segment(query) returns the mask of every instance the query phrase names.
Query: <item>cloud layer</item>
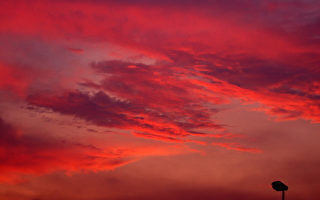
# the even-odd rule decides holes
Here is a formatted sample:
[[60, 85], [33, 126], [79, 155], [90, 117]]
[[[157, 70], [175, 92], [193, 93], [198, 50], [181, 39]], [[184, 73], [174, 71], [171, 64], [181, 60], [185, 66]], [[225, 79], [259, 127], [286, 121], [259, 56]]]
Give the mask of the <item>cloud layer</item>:
[[[289, 156], [291, 151], [277, 146], [276, 139], [278, 135], [284, 144], [287, 140], [280, 135], [289, 133], [283, 128], [275, 133], [269, 147], [264, 145], [269, 138], [269, 130], [278, 123], [290, 124], [305, 132], [316, 133], [318, 129], [312, 127], [320, 122], [320, 5], [318, 1], [214, 1], [175, 0], [171, 1], [85, 0], [75, 1], [57, 0], [32, 1], [14, 0], [0, 2], [0, 113], [0, 182], [14, 182], [25, 175], [44, 176], [61, 170], [68, 173], [93, 171], [100, 173], [120, 167], [130, 167], [129, 163], [138, 164], [154, 156], [175, 155], [186, 165], [186, 169], [191, 169], [193, 162], [186, 157], [195, 152], [200, 156], [215, 152], [215, 162], [226, 159], [232, 162], [238, 159], [237, 154], [248, 163], [256, 156], [264, 160], [254, 163], [255, 170], [265, 163], [273, 163], [274, 159], [272, 152], [285, 160], [279, 161], [287, 170], [289, 161], [305, 167]], [[200, 195], [204, 200], [215, 196], [205, 186], [188, 193], [184, 184], [159, 197], [174, 199], [189, 198]], [[144, 193], [131, 196], [125, 199], [148, 199], [156, 196]], [[229, 200], [234, 197], [215, 190], [215, 194]], [[235, 177], [240, 176], [245, 169], [241, 166], [236, 169]], [[307, 163], [316, 158], [314, 153], [302, 152], [309, 155]], [[302, 150], [309, 146], [300, 138]], [[266, 193], [262, 192], [256, 197], [263, 199]], [[249, 193], [238, 194], [247, 199]], [[296, 139], [292, 139], [288, 144], [296, 144]], [[113, 199], [124, 199], [120, 194]], [[297, 133], [292, 130], [294, 137], [299, 138]], [[252, 177], [247, 171], [245, 176]], [[214, 159], [208, 155], [207, 160]]]

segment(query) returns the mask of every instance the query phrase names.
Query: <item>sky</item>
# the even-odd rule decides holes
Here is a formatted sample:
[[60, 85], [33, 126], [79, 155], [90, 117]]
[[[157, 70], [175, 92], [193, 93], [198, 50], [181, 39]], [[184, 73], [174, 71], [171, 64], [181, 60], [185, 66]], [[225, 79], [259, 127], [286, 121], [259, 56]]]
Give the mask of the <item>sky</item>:
[[320, 173], [320, 2], [316, 0], [273, 0], [267, 1], [227, 0], [116, 0], [13, 0], [0, 2], [0, 200], [238, 200], [268, 200], [281, 198], [281, 193], [273, 190], [270, 183], [280, 180], [290, 187], [285, 196], [290, 200], [319, 200]]

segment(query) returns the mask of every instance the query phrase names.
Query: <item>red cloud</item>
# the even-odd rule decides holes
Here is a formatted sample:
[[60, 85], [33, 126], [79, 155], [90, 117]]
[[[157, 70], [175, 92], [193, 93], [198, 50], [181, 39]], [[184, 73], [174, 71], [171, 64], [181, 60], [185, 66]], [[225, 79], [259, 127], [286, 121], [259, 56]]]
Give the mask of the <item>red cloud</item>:
[[0, 89], [4, 90], [9, 91], [20, 96], [21, 96], [25, 95], [31, 81], [31, 74], [27, 75], [25, 74], [29, 72], [25, 72], [12, 66], [10, 66], [0, 63]]
[[[40, 38], [49, 44], [70, 40], [97, 43], [115, 44], [123, 48], [127, 48], [156, 59], [154, 64], [147, 64], [124, 61], [102, 61], [91, 64], [95, 74], [103, 78], [100, 82], [88, 75], [87, 81], [79, 84], [92, 93], [88, 93], [66, 87], [64, 91], [60, 92], [55, 81], [38, 91], [36, 86], [30, 94], [28, 89], [35, 76], [30, 66], [19, 68], [10, 65], [0, 64], [0, 88], [29, 96], [24, 100], [36, 107], [44, 107], [59, 113], [75, 116], [100, 126], [130, 130], [138, 137], [174, 142], [202, 142], [189, 139], [187, 137], [214, 137], [218, 135], [200, 134], [210, 131], [224, 131], [227, 127], [210, 118], [220, 110], [216, 106], [228, 103], [230, 98], [239, 98], [246, 102], [261, 103], [260, 109], [271, 115], [286, 119], [304, 118], [316, 122], [320, 122], [320, 73], [318, 69], [319, 57], [319, 26], [318, 14], [309, 18], [299, 18], [310, 11], [314, 5], [304, 4], [304, 9], [294, 10], [297, 5], [291, 4], [286, 8], [298, 12], [290, 23], [284, 20], [283, 6], [277, 5], [237, 3], [240, 9], [230, 9], [226, 3], [202, 2], [197, 5], [182, 5], [168, 2], [160, 3], [146, 3], [139, 5], [125, 1], [115, 3], [109, 1], [96, 4], [88, 1], [71, 2], [65, 1], [35, 1], [31, 3], [21, 1], [1, 2], [1, 12], [0, 31], [7, 36]], [[84, 169], [94, 169], [103, 162], [107, 162], [106, 168], [120, 165], [123, 160], [113, 160], [113, 155], [106, 155], [108, 161], [100, 161], [100, 152], [71, 144], [73, 151], [57, 141], [52, 146], [41, 140], [39, 144], [44, 143], [43, 154], [35, 150], [36, 146], [24, 136], [18, 138], [16, 132], [9, 131], [15, 147], [6, 147], [5, 151], [13, 151], [18, 156], [13, 163], [19, 158], [26, 159], [38, 164], [40, 157], [48, 163], [43, 166], [39, 162], [39, 168], [50, 171], [50, 167], [70, 170], [76, 162]], [[249, 152], [257, 150], [230, 143], [214, 143], [225, 148]], [[30, 149], [38, 159], [24, 158], [20, 149]], [[94, 157], [94, 164], [82, 164], [83, 156]], [[271, 8], [274, 12], [271, 18], [251, 17], [269, 12]], [[61, 54], [47, 56], [51, 61], [63, 60]], [[43, 76], [51, 80], [62, 78], [57, 74], [47, 75]], [[21, 59], [7, 58], [6, 63], [18, 63]], [[38, 57], [25, 51], [31, 60], [37, 61]], [[47, 159], [47, 155], [57, 159], [57, 163]], [[73, 52], [81, 52], [80, 49], [68, 48]], [[7, 46], [3, 45], [0, 52], [5, 52]], [[6, 125], [2, 125], [5, 130], [12, 130]], [[29, 50], [37, 47], [26, 45]], [[54, 89], [59, 90], [54, 93], [49, 94]], [[75, 160], [66, 160], [70, 156]], [[12, 167], [13, 171], [21, 169]], [[43, 90], [51, 91], [44, 94]]]
[[91, 144], [72, 143], [73, 142], [46, 136], [41, 137], [28, 134], [6, 123], [0, 118], [0, 167], [1, 173], [0, 178], [0, 182], [9, 182], [16, 181], [23, 174], [31, 174], [38, 175], [59, 170], [65, 171], [69, 173], [74, 172], [78, 172], [82, 170], [98, 171], [105, 170], [109, 170], [129, 163], [146, 156], [151, 155], [168, 155], [192, 151], [191, 149], [181, 147], [157, 146], [152, 147], [144, 146], [127, 148], [129, 147], [120, 147], [99, 148]]
[[0, 119], [0, 141], [1, 145], [0, 150], [0, 158], [1, 162], [0, 166], [1, 172], [0, 181], [11, 181], [17, 178], [19, 174], [39, 174], [46, 173], [58, 170], [72, 171], [87, 170], [105, 170], [114, 168], [128, 163], [134, 161], [132, 158], [127, 157], [126, 152], [119, 154], [120, 151], [115, 150], [108, 152], [90, 145], [79, 144], [75, 144], [61, 140], [57, 140], [52, 138], [40, 138], [26, 135]]
[[[93, 69], [103, 78], [100, 84], [84, 83], [80, 85], [96, 92], [87, 93], [78, 91], [66, 91], [61, 94], [48, 94], [40, 93], [29, 96], [27, 100], [29, 104], [40, 107], [44, 107], [60, 113], [75, 116], [100, 126], [128, 130], [132, 131], [135, 136], [167, 142], [174, 142], [178, 143], [187, 142], [192, 142], [200, 144], [206, 144], [205, 141], [191, 139], [187, 137], [218, 138], [232, 139], [233, 135], [225, 134], [209, 134], [204, 132], [220, 131], [224, 131], [225, 127], [214, 122], [210, 117], [219, 111], [213, 108], [216, 104], [220, 104], [225, 101], [219, 92], [213, 92], [212, 88], [204, 89], [202, 85], [196, 84], [202, 82], [189, 75], [195, 72], [191, 69], [184, 69], [184, 73], [181, 78], [179, 70], [169, 64], [157, 65], [147, 65], [139, 63], [135, 63], [116, 61], [108, 61], [92, 64]], [[216, 86], [222, 87], [221, 83]]]
[[83, 53], [85, 51], [83, 49], [75, 48], [69, 48], [67, 49], [74, 53], [79, 54]]
[[250, 148], [244, 147], [239, 144], [235, 143], [225, 143], [215, 142], [211, 144], [218, 146], [219, 146], [232, 150], [247, 152], [254, 153], [261, 153], [261, 150], [259, 149], [254, 148]]
[[[159, 102], [165, 100], [152, 95], [153, 86], [165, 88], [181, 84], [201, 98], [207, 98], [212, 103], [224, 103], [225, 99], [211, 93], [203, 92], [203, 87], [197, 87], [189, 81], [183, 81], [185, 71], [192, 67], [199, 79], [206, 78], [205, 84], [212, 85], [212, 80], [219, 80], [226, 83], [227, 87], [218, 89], [223, 97], [230, 90], [229, 95], [261, 103], [266, 106], [267, 113], [279, 115], [288, 118], [300, 117], [318, 122], [319, 104], [319, 73], [316, 66], [319, 61], [318, 20], [317, 15], [312, 18], [299, 18], [314, 8], [320, 6], [308, 3], [294, 4], [284, 4], [278, 3], [274, 5], [254, 3], [237, 3], [238, 7], [231, 12], [228, 3], [205, 2], [195, 5], [186, 3], [181, 10], [176, 3], [155, 3], [145, 2], [139, 5], [125, 1], [115, 3], [110, 1], [97, 3], [92, 3], [85, 1], [76, 2], [56, 1], [26, 3], [22, 1], [17, 1], [10, 3], [2, 3], [2, 12], [4, 17], [1, 23], [1, 31], [8, 34], [39, 36], [48, 40], [73, 38], [86, 41], [88, 38], [113, 43], [126, 48], [134, 49], [154, 58], [170, 61], [171, 70], [166, 71], [169, 77], [162, 79], [167, 74], [157, 75], [166, 72], [157, 70], [153, 73], [140, 71], [139, 75], [151, 76], [147, 81], [149, 85], [143, 88], [145, 94], [149, 95], [155, 105], [170, 104], [172, 109], [181, 104], [180, 98], [170, 98], [174, 95], [159, 89], [159, 96], [166, 95], [165, 102]], [[125, 96], [125, 89], [128, 85], [133, 83], [142, 87], [142, 83], [135, 74], [135, 70], [141, 70], [128, 65], [126, 70], [113, 72], [124, 78], [132, 72], [131, 80], [124, 79], [119, 83], [116, 76], [104, 81], [104, 87], [111, 91], [116, 89]], [[293, 16], [293, 22], [289, 24], [284, 20], [284, 9], [298, 13]], [[271, 7], [274, 12], [273, 17], [257, 18], [251, 16], [269, 13]], [[169, 90], [183, 96], [186, 91], [180, 87], [177, 91]], [[102, 65], [116, 65], [120, 63], [96, 63], [98, 69]], [[295, 100], [281, 104], [281, 101], [293, 99]], [[287, 114], [275, 110], [285, 109]], [[139, 93], [142, 88], [137, 87], [135, 92]], [[301, 7], [305, 8], [297, 11], [296, 7]]]
[[[182, 138], [193, 135], [198, 136], [191, 130], [195, 128], [212, 128], [220, 130], [220, 126], [214, 124], [210, 121], [192, 124], [184, 119], [188, 113], [187, 111], [179, 111], [182, 113], [176, 113], [172, 116], [163, 111], [165, 104], [160, 104], [160, 109], [158, 110], [154, 107], [149, 107], [147, 101], [145, 104], [141, 104], [133, 99], [125, 100], [121, 100], [117, 98], [112, 98], [101, 91], [93, 95], [91, 95], [77, 91], [69, 92], [62, 95], [48, 95], [42, 94], [29, 96], [28, 101], [31, 105], [48, 108], [60, 113], [75, 116], [97, 125], [112, 128], [117, 128], [130, 130], [140, 132], [146, 133], [154, 138], [157, 134], [159, 138], [172, 138], [173, 141], [183, 141]], [[201, 118], [201, 114], [195, 114], [196, 110], [189, 110], [191, 119], [188, 121], [197, 120], [192, 118]], [[207, 134], [202, 134], [202, 136], [211, 136]], [[203, 115], [207, 113], [202, 113]]]

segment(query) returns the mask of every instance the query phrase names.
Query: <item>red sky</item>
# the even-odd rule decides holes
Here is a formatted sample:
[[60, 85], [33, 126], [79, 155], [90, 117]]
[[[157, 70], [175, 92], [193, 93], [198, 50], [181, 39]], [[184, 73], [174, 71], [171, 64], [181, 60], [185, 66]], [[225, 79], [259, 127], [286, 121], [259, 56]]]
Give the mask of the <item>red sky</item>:
[[291, 200], [318, 200], [320, 156], [320, 2], [315, 0], [296, 1], [194, 0], [129, 0], [57, 0], [0, 1], [0, 200], [195, 200], [263, 200], [280, 199], [281, 195], [270, 187], [272, 181], [281, 180], [289, 186], [287, 198]]

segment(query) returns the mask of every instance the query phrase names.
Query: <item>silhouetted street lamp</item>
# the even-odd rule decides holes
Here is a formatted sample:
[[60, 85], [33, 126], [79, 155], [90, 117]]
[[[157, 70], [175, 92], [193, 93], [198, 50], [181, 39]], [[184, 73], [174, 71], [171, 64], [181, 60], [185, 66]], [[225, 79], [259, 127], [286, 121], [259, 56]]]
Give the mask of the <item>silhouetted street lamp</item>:
[[278, 191], [282, 191], [282, 200], [286, 199], [285, 198], [285, 191], [289, 190], [288, 189], [288, 186], [287, 186], [283, 183], [280, 181], [274, 181], [273, 183], [272, 181], [272, 186], [274, 190]]

